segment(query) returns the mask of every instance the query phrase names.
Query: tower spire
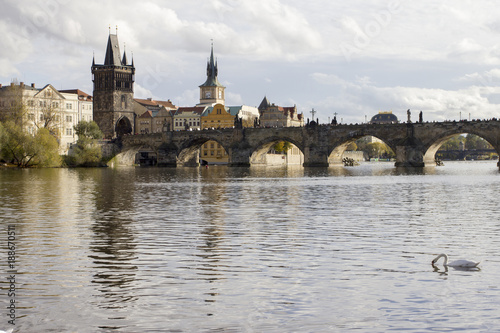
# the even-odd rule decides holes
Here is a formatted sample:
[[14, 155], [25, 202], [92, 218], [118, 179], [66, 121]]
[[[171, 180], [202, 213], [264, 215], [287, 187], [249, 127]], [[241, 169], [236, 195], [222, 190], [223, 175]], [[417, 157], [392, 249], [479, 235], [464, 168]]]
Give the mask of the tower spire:
[[124, 51], [122, 61], [122, 65], [126, 66], [127, 64], [126, 50], [126, 46], [124, 42]]

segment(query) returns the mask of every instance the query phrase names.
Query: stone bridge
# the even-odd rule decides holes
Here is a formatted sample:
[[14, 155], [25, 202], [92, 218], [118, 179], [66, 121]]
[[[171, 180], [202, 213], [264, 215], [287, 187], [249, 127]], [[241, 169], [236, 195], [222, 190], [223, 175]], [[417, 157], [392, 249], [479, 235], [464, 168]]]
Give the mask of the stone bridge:
[[490, 143], [498, 153], [500, 149], [500, 120], [483, 121], [439, 122], [384, 124], [326, 125], [311, 125], [304, 127], [224, 129], [167, 132], [151, 134], [123, 136], [115, 145], [116, 159], [119, 164], [132, 165], [135, 161], [135, 155], [141, 151], [153, 152], [156, 156], [158, 166], [199, 166], [199, 149], [207, 141], [214, 140], [223, 146], [228, 154], [230, 166], [249, 166], [258, 163], [262, 154], [266, 154], [277, 141], [287, 141], [298, 147], [304, 155], [304, 167], [325, 167], [335, 165], [342, 165], [342, 154], [350, 143], [364, 136], [373, 136], [385, 142], [396, 154], [396, 167], [421, 167], [435, 165], [435, 155], [441, 144], [454, 135], [466, 133], [478, 135]]

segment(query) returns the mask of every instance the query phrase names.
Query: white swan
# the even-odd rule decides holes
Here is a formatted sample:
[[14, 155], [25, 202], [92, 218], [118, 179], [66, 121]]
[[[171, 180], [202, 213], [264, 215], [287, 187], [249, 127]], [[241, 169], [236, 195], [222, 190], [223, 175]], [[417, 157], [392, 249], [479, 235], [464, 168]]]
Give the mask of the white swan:
[[444, 257], [444, 261], [443, 265], [446, 266], [455, 267], [459, 267], [472, 268], [477, 267], [480, 262], [475, 262], [467, 260], [459, 260], [453, 261], [448, 263], [448, 256], [445, 254], [441, 254], [431, 261], [433, 266], [441, 257]]

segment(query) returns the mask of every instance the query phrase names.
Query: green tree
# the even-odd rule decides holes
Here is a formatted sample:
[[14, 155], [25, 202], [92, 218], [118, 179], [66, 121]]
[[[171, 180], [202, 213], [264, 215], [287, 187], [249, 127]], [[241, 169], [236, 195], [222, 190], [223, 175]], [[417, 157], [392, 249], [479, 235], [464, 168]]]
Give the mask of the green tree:
[[24, 131], [12, 121], [9, 121], [4, 124], [4, 131], [1, 149], [1, 154], [4, 159], [22, 168], [37, 166], [44, 167], [56, 167], [61, 165], [61, 159], [58, 153], [58, 142], [50, 133], [47, 129], [40, 129], [34, 136]]
[[358, 148], [357, 144], [355, 143], [357, 142], [352, 142], [347, 146], [346, 150], [349, 151], [356, 151]]
[[459, 150], [461, 145], [464, 141], [464, 137], [461, 135], [455, 135], [447, 140], [440, 146], [439, 150]]
[[61, 166], [62, 160], [61, 156], [59, 154], [59, 144], [57, 140], [54, 136], [52, 132], [47, 128], [43, 128], [38, 130], [33, 139], [37, 142], [38, 148], [38, 154], [35, 159], [37, 165], [44, 167], [57, 167]]
[[471, 150], [472, 149], [491, 149], [493, 148], [487, 141], [480, 137], [476, 135], [471, 134], [467, 134], [465, 138], [465, 149]]
[[98, 144], [98, 139], [102, 138], [103, 135], [98, 126], [94, 121], [86, 122], [88, 121], [81, 121], [76, 125], [74, 126], [75, 134], [79, 137], [74, 148], [73, 153], [68, 163], [77, 166], [99, 166], [102, 158], [102, 152], [100, 147]]
[[274, 150], [278, 153], [284, 153], [286, 154], [288, 150], [289, 150], [292, 148], [292, 144], [286, 141], [279, 141], [281, 142], [277, 142], [273, 147]]
[[357, 147], [357, 151], [362, 151], [367, 154], [369, 158], [394, 158], [395, 154], [389, 146], [384, 143], [380, 142], [368, 142], [369, 137], [368, 136], [359, 139], [353, 143]]

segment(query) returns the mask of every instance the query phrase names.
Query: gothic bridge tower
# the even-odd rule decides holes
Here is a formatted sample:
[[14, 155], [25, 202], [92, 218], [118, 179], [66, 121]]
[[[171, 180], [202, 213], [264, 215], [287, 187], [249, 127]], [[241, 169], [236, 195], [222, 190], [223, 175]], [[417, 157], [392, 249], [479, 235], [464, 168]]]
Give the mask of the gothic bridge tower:
[[135, 80], [135, 70], [133, 60], [131, 64], [127, 64], [126, 52], [120, 59], [120, 51], [117, 34], [109, 34], [104, 64], [100, 65], [95, 64], [95, 58], [93, 59], [92, 68], [92, 80], [94, 84], [93, 97], [93, 118], [103, 133], [106, 139], [112, 139], [127, 134], [134, 134], [135, 114], [133, 110], [133, 84]]

